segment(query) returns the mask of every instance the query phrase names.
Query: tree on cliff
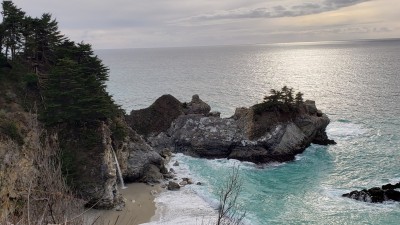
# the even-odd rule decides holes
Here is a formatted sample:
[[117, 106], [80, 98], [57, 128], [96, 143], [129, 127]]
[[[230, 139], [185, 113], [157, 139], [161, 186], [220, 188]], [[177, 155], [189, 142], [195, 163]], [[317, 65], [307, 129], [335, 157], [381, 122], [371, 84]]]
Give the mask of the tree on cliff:
[[303, 93], [299, 92], [296, 94], [295, 101], [295, 103], [298, 105], [302, 103], [303, 103]]
[[7, 58], [9, 53], [12, 61], [23, 44], [23, 37], [22, 32], [25, 14], [22, 10], [16, 7], [13, 2], [9, 1], [2, 1], [2, 6], [3, 10], [1, 14], [3, 16], [1, 41], [0, 47], [4, 45], [4, 53]]
[[294, 92], [293, 88], [290, 88], [286, 86], [283, 86], [280, 91], [273, 89], [270, 90], [270, 95], [266, 95], [263, 102], [259, 104], [255, 105], [254, 109], [256, 114], [260, 114], [266, 111], [275, 111], [290, 112], [296, 109], [299, 105], [303, 103], [303, 97], [302, 99], [303, 94], [301, 92], [297, 92], [296, 97], [293, 96]]
[[67, 43], [71, 45], [68, 49], [67, 53], [62, 54], [67, 58], [59, 59], [57, 63], [49, 73], [44, 92], [45, 100], [45, 109], [43, 115], [44, 121], [49, 125], [66, 122], [69, 123], [84, 122], [88, 122], [96, 120], [104, 120], [112, 116], [117, 109], [111, 97], [105, 90], [105, 83], [108, 78], [108, 70], [94, 54], [89, 44], [80, 44], [76, 45], [72, 42]]
[[37, 62], [41, 63], [52, 64], [56, 63], [56, 56], [55, 54], [57, 49], [61, 43], [65, 38], [58, 29], [58, 24], [56, 20], [52, 18], [51, 14], [45, 13], [39, 18], [26, 17], [24, 20], [25, 21], [24, 25], [23, 34], [25, 42], [24, 49], [24, 55], [28, 58]]
[[[82, 43], [77, 44], [63, 36], [58, 29], [58, 22], [48, 13], [44, 13], [40, 18], [33, 18], [27, 15], [10, 1], [2, 1], [2, 8], [3, 20], [0, 24], [0, 51], [4, 57], [0, 56], [0, 62], [10, 60], [23, 67], [28, 67], [24, 70], [30, 74], [21, 74], [20, 76], [28, 79], [27, 85], [31, 85], [32, 81], [39, 83], [37, 90], [42, 97], [42, 107], [40, 119], [48, 125], [53, 125], [59, 123], [66, 123], [87, 122], [97, 120], [104, 120], [111, 117], [117, 113], [118, 106], [115, 105], [111, 97], [106, 90], [106, 82], [108, 78], [108, 70], [94, 53], [90, 45]], [[33, 74], [28, 70], [35, 70]]]

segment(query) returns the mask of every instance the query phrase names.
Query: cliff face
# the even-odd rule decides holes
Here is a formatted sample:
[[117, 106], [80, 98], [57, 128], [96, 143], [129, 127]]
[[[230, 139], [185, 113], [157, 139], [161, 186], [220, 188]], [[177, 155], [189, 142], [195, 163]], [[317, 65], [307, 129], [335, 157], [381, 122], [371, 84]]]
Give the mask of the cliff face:
[[82, 127], [63, 127], [60, 133], [61, 147], [63, 150], [62, 160], [64, 161], [64, 174], [67, 174], [67, 181], [84, 199], [88, 201], [87, 205], [94, 205], [98, 208], [112, 208], [121, 201], [116, 184], [117, 178], [115, 163], [113, 152], [110, 128], [103, 122], [98, 122]]
[[[18, 104], [13, 103], [12, 106], [5, 104], [2, 108], [3, 112], [0, 116], [0, 124], [2, 128], [0, 136], [0, 224], [6, 218], [10, 219], [16, 217], [20, 221], [26, 222], [27, 218], [30, 222], [42, 220], [50, 222], [47, 217], [43, 220], [44, 215], [43, 206], [48, 207], [53, 212], [53, 216], [52, 220], [62, 221], [66, 218], [70, 218], [74, 215], [78, 215], [83, 205], [83, 201], [72, 194], [71, 190], [66, 186], [62, 175], [60, 157], [59, 140], [57, 132], [45, 130], [38, 121], [36, 114], [24, 112]], [[27, 208], [30, 208], [30, 220], [27, 216]], [[4, 126], [5, 120], [7, 124], [13, 124], [13, 126]], [[12, 131], [4, 129], [5, 127], [14, 131]]]
[[[73, 209], [80, 210], [85, 202], [87, 206], [95, 205], [96, 208], [112, 208], [122, 202], [118, 189], [117, 173], [113, 151], [115, 151], [122, 167], [123, 175], [126, 181], [146, 181], [146, 173], [150, 170], [155, 168], [159, 170], [163, 165], [163, 158], [157, 153], [134, 131], [128, 127], [122, 118], [120, 122], [122, 128], [130, 132], [123, 138], [117, 138], [117, 131], [112, 126], [113, 121], [102, 122], [100, 121], [82, 126], [73, 126], [61, 125], [50, 130], [46, 129], [38, 120], [36, 114], [25, 112], [23, 108], [15, 102], [9, 103], [0, 101], [1, 105], [0, 116], [0, 195], [1, 211], [0, 220], [10, 215], [23, 213], [26, 209], [27, 199], [27, 193], [31, 192], [31, 197], [38, 199], [53, 197], [54, 207], [58, 204], [63, 205], [64, 209], [70, 202]], [[44, 202], [30, 202], [32, 208], [38, 203]], [[68, 183], [68, 188], [64, 181]]]
[[123, 177], [125, 181], [130, 182], [138, 181], [147, 182], [152, 182], [152, 179], [147, 179], [146, 174], [150, 169], [152, 167], [161, 168], [164, 164], [164, 159], [149, 145], [147, 143], [138, 133], [125, 125], [127, 129], [127, 135], [124, 140], [119, 142], [115, 140], [114, 144], [116, 147], [117, 156], [119, 160]]
[[325, 130], [330, 121], [328, 117], [317, 109], [313, 101], [306, 101], [305, 103], [298, 106], [295, 111], [280, 112], [276, 110], [256, 113], [255, 107], [245, 108], [238, 108], [235, 113], [231, 118], [221, 118], [218, 116], [213, 116], [201, 114], [183, 114], [173, 121], [169, 129], [156, 135], [151, 136], [147, 138], [150, 144], [155, 148], [160, 150], [167, 147], [172, 149], [176, 152], [183, 152], [187, 154], [200, 157], [215, 158], [232, 158], [240, 160], [261, 163], [276, 161], [284, 161], [293, 160], [295, 155], [305, 150], [311, 143], [324, 144], [334, 144], [334, 141], [328, 139]]

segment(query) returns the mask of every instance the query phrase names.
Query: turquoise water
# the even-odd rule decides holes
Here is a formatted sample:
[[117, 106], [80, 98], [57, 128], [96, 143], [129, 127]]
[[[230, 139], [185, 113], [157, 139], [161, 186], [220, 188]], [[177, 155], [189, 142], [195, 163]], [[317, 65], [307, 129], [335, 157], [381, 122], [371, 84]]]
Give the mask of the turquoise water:
[[212, 204], [216, 201], [215, 191], [234, 165], [240, 165], [240, 173], [244, 183], [244, 189], [239, 202], [247, 212], [247, 223], [253, 224], [400, 224], [400, 204], [396, 203], [374, 204], [358, 202], [340, 197], [344, 193], [354, 189], [368, 188], [390, 182], [400, 182], [400, 40], [381, 41], [330, 42], [303, 44], [203, 47], [183, 48], [107, 50], [101, 50], [97, 52], [111, 71], [108, 89], [117, 101], [128, 111], [149, 106], [158, 97], [166, 93], [170, 93], [182, 101], [190, 101], [191, 95], [198, 94], [216, 110], [221, 111], [223, 116], [231, 116], [237, 106], [248, 106], [261, 101], [269, 89], [288, 85], [305, 94], [305, 98], [316, 100], [317, 106], [331, 118], [331, 123], [328, 128], [329, 137], [335, 139], [338, 144], [334, 146], [324, 146], [312, 145], [293, 162], [260, 166], [225, 159], [208, 160], [179, 156], [179, 160], [188, 166], [193, 176], [207, 185], [196, 187], [196, 192]]

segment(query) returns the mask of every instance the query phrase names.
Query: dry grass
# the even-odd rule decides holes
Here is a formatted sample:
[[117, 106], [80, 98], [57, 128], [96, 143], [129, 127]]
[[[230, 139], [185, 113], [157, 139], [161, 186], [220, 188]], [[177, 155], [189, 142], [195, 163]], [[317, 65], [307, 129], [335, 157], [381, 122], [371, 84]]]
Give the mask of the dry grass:
[[2, 221], [0, 219], [0, 224], [21, 224], [25, 225], [60, 224], [66, 224], [73, 225], [84, 224], [83, 214], [84, 210], [83, 206], [84, 201], [74, 196], [66, 184], [61, 171], [60, 152], [57, 141], [57, 135], [47, 133], [47, 131], [41, 128], [35, 114], [30, 114], [29, 122], [30, 130], [26, 138], [26, 144], [21, 149], [10, 139], [1, 141], [5, 147], [6, 151], [20, 151], [19, 157], [24, 157], [28, 159], [30, 167], [27, 173], [21, 174], [17, 181], [19, 197], [11, 200], [16, 202], [14, 210], [10, 210], [11, 213], [5, 216]]

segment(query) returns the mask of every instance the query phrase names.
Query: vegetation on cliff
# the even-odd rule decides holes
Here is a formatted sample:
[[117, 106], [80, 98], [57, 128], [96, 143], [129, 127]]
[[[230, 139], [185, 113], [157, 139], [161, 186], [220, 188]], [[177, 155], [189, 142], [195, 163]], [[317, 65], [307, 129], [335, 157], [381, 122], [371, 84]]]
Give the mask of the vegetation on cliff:
[[24, 95], [35, 95], [39, 97], [35, 99], [39, 107], [40, 120], [51, 126], [62, 123], [81, 124], [98, 120], [105, 120], [118, 114], [118, 107], [114, 103], [111, 97], [105, 89], [105, 83], [108, 79], [108, 70], [94, 54], [90, 44], [76, 43], [63, 36], [58, 29], [57, 21], [52, 18], [51, 14], [45, 13], [39, 18], [33, 18], [27, 15], [10, 1], [2, 1], [2, 8], [3, 21], [0, 25], [0, 54], [3, 76], [14, 80], [22, 89]]
[[[126, 125], [120, 121], [123, 116], [123, 112], [106, 91], [106, 83], [108, 79], [108, 70], [94, 53], [90, 44], [73, 42], [63, 35], [58, 28], [58, 24], [51, 14], [47, 13], [35, 18], [27, 15], [11, 1], [2, 1], [2, 7], [0, 25], [0, 160], [8, 160], [10, 165], [6, 164], [0, 168], [0, 199], [2, 212], [9, 216], [14, 215], [18, 218], [24, 214], [29, 217], [29, 206], [36, 207], [27, 193], [32, 192], [31, 197], [40, 198], [29, 189], [53, 191], [48, 185], [57, 181], [61, 186], [66, 179], [81, 197], [85, 197], [84, 188], [96, 189], [95, 185], [105, 183], [104, 173], [90, 177], [90, 171], [84, 167], [91, 167], [100, 171], [105, 152], [104, 136], [111, 137], [115, 141], [120, 142], [127, 136]], [[16, 186], [7, 178], [18, 172], [17, 183], [26, 185], [14, 188], [12, 196], [6, 193], [4, 188]], [[46, 214], [55, 209], [48, 205], [50, 197], [36, 203], [44, 203], [36, 208]], [[21, 183], [20, 179], [44, 180], [48, 179], [49, 184], [45, 182]], [[58, 192], [72, 198], [67, 187], [62, 186]], [[17, 165], [28, 163], [24, 172], [12, 169]], [[52, 174], [41, 173], [42, 165], [52, 164], [48, 169]], [[32, 144], [32, 135], [39, 130], [39, 138], [35, 139], [38, 143]], [[42, 162], [35, 162], [35, 158], [46, 151]], [[48, 223], [57, 223], [61, 220], [52, 218]], [[30, 175], [30, 170], [38, 172]], [[3, 211], [3, 205], [9, 208]], [[54, 173], [60, 173], [55, 178]], [[52, 145], [45, 145], [50, 141]], [[0, 224], [3, 215], [0, 215]], [[60, 197], [64, 201], [68, 201]]]
[[263, 102], [255, 105], [254, 110], [256, 114], [260, 114], [263, 112], [267, 111], [271, 111], [290, 112], [297, 111], [299, 104], [300, 106], [303, 102], [303, 93], [299, 92], [297, 92], [294, 97], [294, 92], [293, 88], [290, 88], [286, 86], [282, 86], [281, 90], [270, 89], [270, 95], [266, 95]]

